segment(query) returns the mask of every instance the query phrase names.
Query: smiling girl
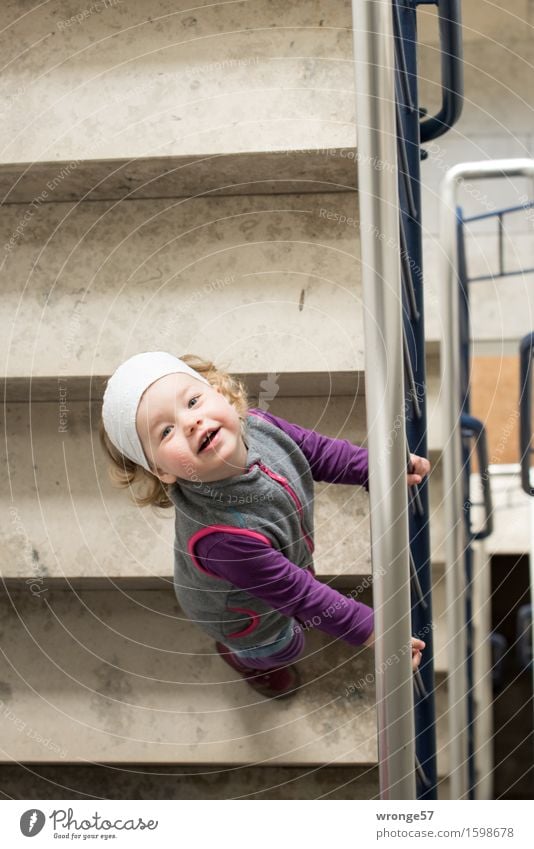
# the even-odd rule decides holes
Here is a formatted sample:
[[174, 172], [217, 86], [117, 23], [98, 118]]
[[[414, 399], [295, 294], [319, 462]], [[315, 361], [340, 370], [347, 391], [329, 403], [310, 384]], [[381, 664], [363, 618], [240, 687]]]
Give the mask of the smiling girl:
[[[215, 647], [223, 659], [265, 697], [281, 697], [296, 693], [299, 681], [297, 669], [290, 664], [304, 651], [303, 623], [313, 622], [314, 627], [354, 645], [373, 644], [373, 609], [344, 595], [317, 580], [313, 566], [314, 536], [313, 503], [315, 481], [368, 486], [368, 451], [345, 440], [330, 438], [248, 405], [246, 392], [242, 384], [210, 363], [188, 354], [180, 359], [166, 352], [146, 352], [131, 357], [110, 377], [104, 396], [100, 434], [103, 447], [112, 462], [113, 479], [125, 488], [142, 477], [148, 484], [149, 494], [134, 499], [137, 504], [175, 507], [174, 584], [177, 598], [185, 614], [215, 639]], [[426, 459], [412, 455], [408, 484], [419, 483], [431, 467]], [[412, 667], [418, 666], [425, 643], [412, 637]]]

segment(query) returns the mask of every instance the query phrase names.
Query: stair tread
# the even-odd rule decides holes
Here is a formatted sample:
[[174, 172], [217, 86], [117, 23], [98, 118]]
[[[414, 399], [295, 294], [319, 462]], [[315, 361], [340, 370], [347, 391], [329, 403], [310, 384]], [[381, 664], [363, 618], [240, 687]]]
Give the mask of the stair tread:
[[2, 241], [10, 246], [6, 251], [0, 321], [5, 328], [2, 351], [8, 380], [56, 378], [52, 399], [57, 396], [57, 377], [94, 379], [111, 374], [122, 359], [140, 350], [188, 351], [223, 362], [235, 373], [354, 374], [350, 392], [364, 368], [364, 355], [356, 198], [345, 193], [333, 206], [353, 221], [351, 226], [338, 226], [324, 217], [332, 195], [302, 195], [231, 197], [178, 201], [136, 201], [119, 203], [43, 204], [36, 208], [20, 233], [16, 232], [25, 207], [6, 206], [1, 211]]
[[[269, 4], [215, 7], [211, 4], [177, 6], [165, 0], [153, 0], [149, 11], [144, 4], [110, 4], [103, 15], [86, 9], [81, 27], [76, 8], [58, 10], [42, 7], [25, 16], [9, 11], [0, 42], [6, 65], [4, 85], [10, 93], [1, 130], [4, 161], [81, 160], [93, 157], [114, 158], [119, 150], [122, 157], [209, 154], [257, 150], [258, 139], [267, 150], [308, 148], [311, 138], [317, 147], [355, 145], [353, 50], [350, 8], [343, 4], [326, 10], [317, 0], [307, 0], [296, 8]], [[21, 45], [39, 45], [39, 49], [21, 49]], [[317, 27], [321, 27], [321, 40], [316, 39]]]
[[[94, 592], [73, 593], [57, 591], [38, 599], [25, 592], [2, 597], [3, 649], [2, 692], [4, 719], [1, 733], [4, 759], [28, 762], [116, 762], [262, 764], [376, 764], [376, 742], [372, 652], [332, 640], [316, 631], [308, 633], [305, 656], [298, 663], [302, 678], [302, 688], [294, 698], [279, 702], [261, 698], [214, 653], [213, 641], [184, 619], [171, 591], [125, 594]], [[362, 686], [352, 696], [349, 684], [362, 680]]]
[[[87, 582], [128, 581], [149, 584], [172, 580], [173, 557], [174, 511], [135, 508], [127, 491], [114, 488], [108, 479], [107, 464], [98, 439], [97, 429], [101, 405], [75, 402], [69, 405], [67, 432], [59, 432], [57, 404], [7, 404], [6, 437], [2, 451], [7, 474], [2, 479], [1, 489], [4, 506], [0, 528], [2, 543], [0, 561], [3, 580], [40, 583], [74, 581]], [[319, 578], [349, 585], [370, 573], [368, 493], [361, 487], [320, 483], [315, 488], [316, 567]], [[357, 444], [364, 442], [365, 424], [362, 404], [344, 396], [326, 401], [322, 398], [273, 399], [270, 409], [283, 418]], [[433, 542], [437, 563], [441, 556], [441, 471], [438, 463], [432, 473], [430, 490]]]
[[[55, 400], [67, 380], [69, 400], [101, 397], [104, 381], [125, 357], [140, 350], [167, 349], [178, 353], [193, 352], [225, 364], [229, 370], [257, 385], [269, 373], [278, 376], [282, 394], [364, 394], [364, 346], [362, 317], [357, 200], [345, 192], [340, 195], [325, 194], [216, 198], [181, 201], [133, 201], [127, 204], [93, 203], [74, 206], [52, 203], [37, 207], [17, 235], [25, 207], [5, 205], [0, 213], [0, 224], [6, 249], [0, 321], [8, 400], [41, 400]], [[441, 446], [440, 415], [429, 408], [431, 447]], [[439, 400], [439, 375], [435, 364], [429, 377], [430, 394]], [[430, 352], [436, 340], [427, 340]]]

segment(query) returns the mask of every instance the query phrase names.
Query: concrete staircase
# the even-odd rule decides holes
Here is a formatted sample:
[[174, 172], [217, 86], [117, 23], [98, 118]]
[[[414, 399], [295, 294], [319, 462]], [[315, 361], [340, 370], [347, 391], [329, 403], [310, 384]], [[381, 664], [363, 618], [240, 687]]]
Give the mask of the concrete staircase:
[[[350, 2], [272, 0], [191, 7], [182, 0], [96, 4], [82, 12], [69, 0], [26, 12], [26, 4], [9, 0], [0, 42], [7, 66], [2, 82], [6, 99], [0, 167], [3, 295], [0, 303], [5, 389], [0, 561], [5, 591], [1, 600], [0, 747], [3, 771], [22, 798], [91, 795], [156, 798], [373, 798], [378, 791], [372, 654], [311, 631], [300, 667], [304, 684], [294, 699], [276, 704], [260, 698], [217, 657], [209, 640], [182, 616], [171, 587], [173, 514], [139, 509], [110, 485], [97, 436], [103, 385], [118, 363], [135, 351], [156, 349], [207, 356], [246, 380], [253, 401], [290, 420], [357, 443], [365, 442], [364, 352], [360, 277]], [[316, 519], [318, 578], [371, 601], [367, 494], [356, 487], [318, 485]], [[430, 278], [427, 330], [433, 560], [437, 633], [438, 769], [446, 782], [446, 693], [440, 453], [444, 438], [439, 417], [439, 313]]]
[[[373, 659], [371, 650], [356, 649], [316, 631], [309, 633], [305, 656], [298, 662], [304, 684], [295, 699], [274, 704], [257, 696], [221, 662], [209, 640], [182, 616], [172, 589], [172, 514], [133, 508], [125, 494], [110, 487], [94, 429], [100, 404], [72, 403], [67, 433], [58, 434], [57, 403], [11, 403], [7, 406], [8, 464], [10, 471], [3, 488], [2, 566], [6, 591], [2, 604], [4, 667], [2, 673], [3, 759], [39, 767], [45, 764], [135, 764], [135, 770], [157, 765], [202, 769], [177, 783], [174, 793], [205, 796], [207, 771], [229, 770], [222, 798], [241, 795], [242, 774], [234, 788], [232, 770], [245, 770], [252, 783], [246, 792], [270, 799], [280, 781], [280, 770], [308, 767], [330, 773], [317, 784], [304, 772], [288, 786], [287, 794], [318, 794], [320, 787], [337, 799], [349, 781], [351, 793], [365, 797], [377, 794]], [[317, 485], [316, 534], [318, 575], [341, 589], [371, 603], [368, 498], [359, 487]], [[352, 441], [362, 441], [364, 399], [339, 396], [328, 401], [320, 397], [278, 397], [271, 407], [276, 413]], [[446, 661], [436, 648], [439, 713], [446, 712]], [[439, 528], [439, 463], [433, 473], [433, 522]], [[437, 589], [442, 591], [440, 537], [434, 539]], [[445, 726], [440, 733], [440, 771], [446, 775]], [[162, 778], [157, 776], [146, 793], [157, 795]], [[439, 641], [446, 643], [441, 621], [437, 620]], [[359, 411], [341, 428], [356, 403]], [[70, 768], [63, 767], [63, 781], [68, 784]], [[436, 612], [444, 608], [443, 599], [436, 598]]]

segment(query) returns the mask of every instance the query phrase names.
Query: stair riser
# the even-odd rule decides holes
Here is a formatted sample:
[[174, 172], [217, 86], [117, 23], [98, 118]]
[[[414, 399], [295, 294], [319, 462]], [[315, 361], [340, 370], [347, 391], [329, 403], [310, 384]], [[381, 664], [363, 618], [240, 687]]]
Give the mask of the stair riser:
[[0, 790], [12, 799], [81, 799], [89, 797], [109, 799], [258, 799], [365, 799], [378, 798], [378, 767], [323, 767], [308, 769], [288, 767], [213, 765], [183, 769], [178, 766], [142, 763], [136, 764], [105, 766], [83, 766], [27, 764], [0, 766]]

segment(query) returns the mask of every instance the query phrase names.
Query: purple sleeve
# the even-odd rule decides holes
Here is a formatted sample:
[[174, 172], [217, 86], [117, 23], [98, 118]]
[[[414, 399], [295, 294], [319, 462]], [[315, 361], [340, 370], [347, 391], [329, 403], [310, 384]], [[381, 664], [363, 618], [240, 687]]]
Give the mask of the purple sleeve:
[[368, 489], [368, 453], [367, 449], [353, 444], [348, 440], [337, 439], [329, 437], [287, 421], [263, 410], [254, 408], [248, 411], [252, 414], [260, 416], [280, 428], [294, 440], [307, 458], [311, 468], [313, 479], [318, 482], [322, 481], [331, 483], [348, 484], [359, 484]]
[[295, 565], [279, 551], [246, 536], [216, 532], [197, 541], [196, 554], [204, 568], [219, 577], [263, 600], [284, 615], [295, 617], [307, 627], [315, 627], [335, 637], [340, 638], [353, 645], [361, 645], [373, 632], [373, 610], [367, 605], [345, 596], [314, 578], [311, 572]]

